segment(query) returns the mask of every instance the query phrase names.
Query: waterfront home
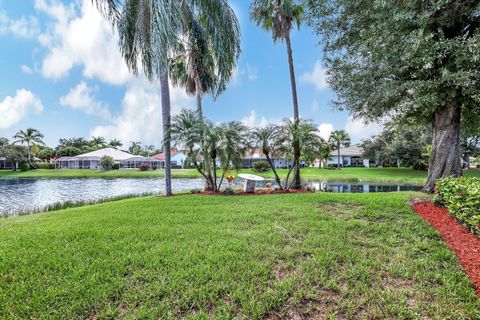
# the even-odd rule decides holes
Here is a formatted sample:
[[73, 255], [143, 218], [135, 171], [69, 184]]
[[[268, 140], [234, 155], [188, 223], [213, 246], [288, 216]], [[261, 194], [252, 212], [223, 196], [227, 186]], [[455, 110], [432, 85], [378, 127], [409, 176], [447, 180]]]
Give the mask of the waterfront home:
[[6, 161], [6, 158], [4, 157], [0, 157], [0, 169], [13, 169], [13, 163], [11, 162]]
[[[340, 148], [340, 165], [344, 167], [370, 167], [370, 163], [369, 159], [364, 158], [363, 155], [364, 151], [362, 147], [358, 144], [354, 145], [344, 148]], [[327, 166], [336, 166], [338, 163], [338, 150], [334, 150], [330, 153], [330, 157], [327, 161]], [[319, 166], [318, 159], [315, 166]]]
[[103, 156], [108, 156], [112, 158], [116, 164], [118, 164], [120, 169], [130, 169], [139, 168], [142, 164], [150, 168], [156, 168], [160, 166], [160, 162], [158, 159], [133, 155], [129, 153], [112, 148], [106, 148], [75, 156], [57, 158], [54, 162], [56, 169], [101, 169], [100, 160]]
[[[172, 168], [184, 168], [185, 162], [187, 158], [185, 152], [181, 150], [174, 149], [172, 150], [171, 151], [171, 164]], [[160, 162], [159, 163], [159, 168], [164, 168], [165, 164], [165, 160], [164, 155], [163, 153], [160, 153], [155, 155], [151, 158], [153, 158]]]
[[[246, 153], [244, 157], [244, 161], [243, 166], [245, 168], [252, 168], [254, 164], [254, 163], [262, 161], [267, 161], [266, 156], [265, 156], [260, 148], [256, 148]], [[288, 168], [292, 166], [293, 164], [293, 159], [289, 159], [282, 157], [274, 157], [273, 160], [275, 168]], [[302, 160], [301, 164], [302, 168], [304, 166], [304, 162]]]

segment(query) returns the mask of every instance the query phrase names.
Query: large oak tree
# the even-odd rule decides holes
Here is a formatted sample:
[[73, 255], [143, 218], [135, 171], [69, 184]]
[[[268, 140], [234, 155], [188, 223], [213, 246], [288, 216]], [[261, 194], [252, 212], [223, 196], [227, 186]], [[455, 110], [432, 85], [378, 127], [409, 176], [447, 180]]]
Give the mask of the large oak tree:
[[309, 23], [322, 38], [326, 64], [329, 69], [329, 83], [337, 94], [336, 106], [341, 109], [348, 109], [356, 116], [374, 120], [388, 116], [396, 118], [411, 117], [423, 123], [432, 123], [432, 151], [428, 179], [424, 191], [433, 192], [435, 179], [450, 176], [462, 175], [459, 137], [462, 118], [478, 116], [480, 110], [480, 0], [429, 0], [391, 1], [369, 0], [309, 0]]

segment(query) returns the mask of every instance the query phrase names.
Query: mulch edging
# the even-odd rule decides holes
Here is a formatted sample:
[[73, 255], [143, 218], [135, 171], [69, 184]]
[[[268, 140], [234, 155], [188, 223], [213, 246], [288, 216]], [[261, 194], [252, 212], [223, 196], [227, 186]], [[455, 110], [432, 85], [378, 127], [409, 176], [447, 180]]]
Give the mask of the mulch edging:
[[433, 226], [440, 234], [447, 243], [450, 248], [457, 256], [464, 269], [476, 288], [476, 292], [480, 295], [480, 239], [476, 236], [469, 232], [469, 230], [461, 225], [456, 219], [449, 215], [447, 209], [438, 207], [431, 202], [417, 203], [413, 207], [414, 211]]

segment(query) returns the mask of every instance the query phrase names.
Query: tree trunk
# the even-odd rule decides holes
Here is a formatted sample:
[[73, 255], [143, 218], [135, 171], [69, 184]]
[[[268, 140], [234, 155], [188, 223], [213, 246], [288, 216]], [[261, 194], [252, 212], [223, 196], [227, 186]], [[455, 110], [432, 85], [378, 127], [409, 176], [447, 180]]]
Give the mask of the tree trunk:
[[171, 178], [171, 152], [170, 129], [171, 120], [170, 109], [170, 96], [169, 87], [168, 70], [165, 66], [165, 69], [161, 71], [160, 79], [162, 106], [162, 114], [163, 128], [164, 144], [163, 148], [164, 150], [165, 184], [165, 195], [168, 196], [172, 195]]
[[297, 121], [299, 120], [299, 115], [298, 102], [296, 84], [294, 66], [293, 61], [293, 57], [290, 38], [290, 34], [287, 34], [285, 38], [287, 49], [289, 67], [291, 84], [293, 102], [294, 114], [294, 120]]
[[203, 121], [203, 115], [202, 100], [202, 96], [203, 94], [200, 82], [198, 78], [195, 80], [196, 90], [196, 97], [197, 107], [197, 111], [201, 120]]
[[[290, 75], [292, 94], [294, 114], [294, 120], [297, 124], [299, 120], [299, 114], [297, 93], [295, 75], [293, 60], [292, 48], [291, 47], [290, 35], [291, 34], [287, 33], [285, 40], [287, 48], [288, 59]], [[301, 157], [300, 145], [294, 145], [294, 165], [295, 167], [293, 189], [301, 189], [300, 163], [300, 155]]]
[[264, 152], [264, 153], [271, 168], [274, 174], [276, 183], [277, 183], [282, 191], [283, 188], [281, 182], [281, 180], [276, 170], [274, 162], [270, 157], [268, 153]]
[[338, 152], [337, 155], [337, 170], [340, 170], [340, 145], [338, 145], [337, 152]]
[[462, 175], [460, 147], [460, 140], [459, 142], [460, 132], [461, 107], [448, 104], [437, 108], [434, 117], [432, 140], [432, 154], [430, 160], [427, 182], [422, 191], [429, 192], [434, 192], [435, 184], [436, 179], [442, 178], [450, 176], [458, 177]]

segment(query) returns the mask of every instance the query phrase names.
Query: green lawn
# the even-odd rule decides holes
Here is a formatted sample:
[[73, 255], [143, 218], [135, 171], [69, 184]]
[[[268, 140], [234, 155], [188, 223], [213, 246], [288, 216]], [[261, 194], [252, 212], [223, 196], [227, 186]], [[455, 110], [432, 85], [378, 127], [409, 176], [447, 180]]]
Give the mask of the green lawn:
[[166, 198], [158, 197], [137, 198], [16, 218], [0, 219], [0, 319], [7, 319], [102, 319], [217, 318], [262, 319], [298, 318], [301, 314], [306, 318], [396, 318], [480, 319], [480, 301], [454, 255], [434, 229], [412, 212], [406, 200], [423, 195], [414, 193], [362, 194], [332, 194], [318, 193], [262, 196], [213, 196], [191, 195]]
[[[302, 178], [307, 179], [330, 179], [334, 180], [369, 181], [398, 182], [421, 184], [425, 181], [427, 173], [424, 171], [417, 171], [407, 168], [345, 168], [341, 170], [333, 170], [313, 168], [302, 168]], [[15, 172], [4, 170], [0, 170], [0, 179], [5, 178], [85, 178], [99, 177], [108, 178], [124, 177], [128, 178], [149, 177], [163, 177], [163, 170], [149, 171], [144, 172], [137, 170], [115, 170], [111, 171], [91, 170], [71, 170], [67, 169], [61, 170], [52, 170], [38, 169], [25, 172]], [[172, 169], [172, 176], [175, 178], [201, 178], [201, 175], [194, 169]], [[256, 173], [249, 169], [244, 169], [239, 173], [251, 173], [260, 175], [267, 178], [273, 178], [272, 172]], [[475, 171], [465, 171], [465, 175], [480, 177], [480, 171]], [[278, 172], [282, 177], [286, 177], [287, 169], [279, 169]], [[235, 176], [238, 172], [232, 172]]]

